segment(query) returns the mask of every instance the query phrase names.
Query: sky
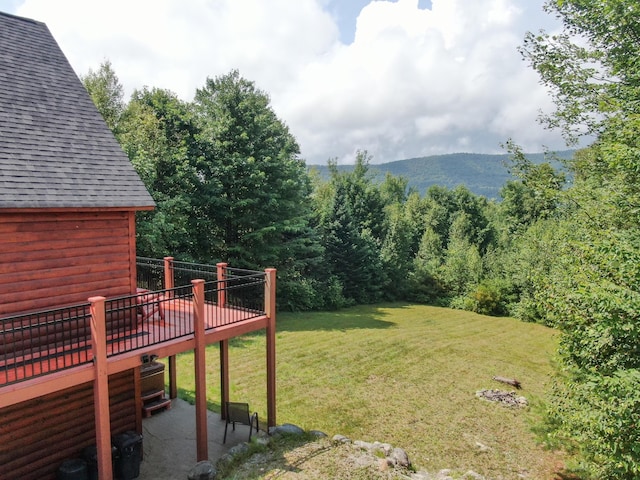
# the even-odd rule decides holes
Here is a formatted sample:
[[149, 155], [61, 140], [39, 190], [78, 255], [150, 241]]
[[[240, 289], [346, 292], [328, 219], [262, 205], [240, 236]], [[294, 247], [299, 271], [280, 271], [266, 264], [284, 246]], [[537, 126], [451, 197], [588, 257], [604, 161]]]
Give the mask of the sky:
[[55, 0], [0, 0], [0, 11], [45, 22], [79, 77], [109, 60], [125, 90], [125, 97], [144, 86], [168, 89], [189, 102], [206, 81], [236, 69], [270, 97], [272, 108], [297, 140], [307, 164], [325, 164], [330, 158], [340, 163], [353, 163], [357, 151], [368, 151], [372, 164], [445, 153], [506, 153], [500, 145], [511, 139], [528, 152], [566, 149], [559, 132], [547, 130], [537, 120], [541, 112], [552, 112], [553, 104], [535, 71], [522, 59], [518, 51], [526, 31], [559, 30], [559, 21], [542, 10], [543, 0]]

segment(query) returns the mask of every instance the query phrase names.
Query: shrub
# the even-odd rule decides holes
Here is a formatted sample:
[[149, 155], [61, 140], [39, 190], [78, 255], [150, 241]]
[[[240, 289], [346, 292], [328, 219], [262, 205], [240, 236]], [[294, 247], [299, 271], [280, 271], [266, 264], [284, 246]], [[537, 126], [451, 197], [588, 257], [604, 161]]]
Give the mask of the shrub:
[[325, 282], [314, 279], [301, 277], [292, 280], [281, 281], [278, 285], [278, 308], [284, 311], [305, 311], [326, 309], [327, 310], [332, 310], [345, 307], [348, 303], [342, 292], [342, 284], [336, 277], [332, 276]]
[[549, 420], [555, 430], [548, 434], [551, 441], [560, 440], [566, 445], [572, 445], [581, 455], [580, 471], [586, 472], [591, 479], [640, 479], [640, 399], [640, 371], [635, 369], [617, 371], [613, 375], [605, 376], [593, 374], [571, 383], [564, 389], [556, 391], [553, 407], [549, 411]]
[[510, 285], [508, 281], [493, 279], [488, 280], [483, 280], [467, 298], [465, 309], [486, 315], [504, 315], [508, 313], [508, 303], [510, 299]]

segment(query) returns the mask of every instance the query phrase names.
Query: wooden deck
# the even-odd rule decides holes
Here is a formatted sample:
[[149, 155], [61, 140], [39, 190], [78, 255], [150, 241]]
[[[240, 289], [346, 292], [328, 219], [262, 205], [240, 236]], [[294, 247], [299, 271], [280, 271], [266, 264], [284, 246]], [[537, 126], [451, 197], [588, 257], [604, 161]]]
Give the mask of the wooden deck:
[[[137, 329], [118, 332], [107, 337], [107, 356], [115, 361], [118, 355], [123, 355], [152, 346], [159, 346], [177, 339], [193, 337], [195, 327], [192, 301], [179, 299], [161, 299], [162, 315], [157, 311], [137, 323]], [[0, 360], [0, 387], [28, 379], [90, 363], [94, 360], [91, 340], [86, 340], [33, 352], [15, 357]], [[205, 334], [209, 336], [236, 324], [246, 324], [253, 320], [262, 320], [265, 316], [265, 312], [229, 307], [223, 307], [206, 302], [204, 320]]]

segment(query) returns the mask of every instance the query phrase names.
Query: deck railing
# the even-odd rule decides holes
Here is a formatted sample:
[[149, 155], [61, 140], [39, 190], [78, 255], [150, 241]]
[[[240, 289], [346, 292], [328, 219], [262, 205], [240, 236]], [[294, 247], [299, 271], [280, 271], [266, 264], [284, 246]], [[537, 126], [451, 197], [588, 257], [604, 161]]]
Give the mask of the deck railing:
[[[138, 256], [136, 259], [137, 285], [140, 288], [153, 291], [162, 290], [169, 287], [165, 285], [165, 279], [164, 275], [165, 267], [165, 260]], [[177, 283], [177, 285], [188, 285], [181, 283]]]
[[109, 346], [106, 353], [109, 357], [190, 335], [194, 332], [192, 319], [190, 314], [193, 295], [191, 285], [156, 291], [147, 291], [133, 295], [105, 300], [105, 314], [106, 318], [125, 318], [132, 315], [136, 326], [131, 329], [131, 322], [125, 321], [113, 322], [117, 326], [112, 327], [108, 338]]
[[225, 264], [211, 265], [179, 261], [175, 260], [168, 256], [166, 259], [168, 266], [173, 272], [175, 285], [183, 285], [190, 284], [191, 281], [195, 279], [202, 279], [206, 282], [210, 282], [218, 280], [218, 275], [219, 265], [227, 265]]
[[[266, 315], [265, 292], [266, 272], [230, 268], [225, 264], [210, 266], [139, 257], [137, 261], [138, 271], [138, 294], [106, 299], [104, 303], [104, 319], [106, 327], [106, 353], [110, 357], [194, 334], [193, 286], [189, 283], [174, 287], [174, 281], [189, 282], [199, 277], [204, 280], [205, 331]], [[93, 361], [90, 302], [62, 308], [36, 312], [0, 319], [0, 386], [88, 363]], [[171, 288], [158, 288], [169, 284]], [[177, 270], [181, 274], [173, 276]]]
[[88, 303], [37, 312], [0, 319], [0, 385], [13, 383], [52, 372], [67, 369], [91, 361], [90, 351], [91, 347], [90, 316]]
[[204, 288], [205, 304], [217, 306], [217, 314], [216, 325], [212, 327], [207, 326], [207, 329], [230, 324], [240, 321], [265, 315], [264, 285], [266, 280], [265, 273], [238, 269], [233, 270], [226, 268], [227, 276], [221, 280], [205, 282]]

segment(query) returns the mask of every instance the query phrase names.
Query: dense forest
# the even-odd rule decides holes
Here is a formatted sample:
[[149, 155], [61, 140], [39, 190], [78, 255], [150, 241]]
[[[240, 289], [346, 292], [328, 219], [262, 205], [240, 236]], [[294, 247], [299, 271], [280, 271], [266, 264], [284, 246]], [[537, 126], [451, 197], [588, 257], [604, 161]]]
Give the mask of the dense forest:
[[560, 446], [577, 454], [582, 478], [639, 479], [640, 475], [640, 170], [640, 6], [636, 0], [550, 0], [545, 8], [563, 21], [564, 31], [553, 35], [542, 32], [526, 34], [520, 53], [550, 89], [557, 109], [541, 121], [564, 132], [569, 146], [583, 134], [595, 141], [563, 162], [563, 171], [551, 153], [545, 161], [530, 161], [517, 145], [505, 138], [513, 178], [501, 187], [497, 201], [473, 193], [466, 187], [431, 186], [423, 193], [409, 187], [407, 178], [393, 175], [375, 178], [367, 151], [361, 151], [353, 168], [345, 171], [329, 160], [327, 176], [310, 173], [287, 126], [272, 111], [268, 95], [236, 71], [207, 81], [191, 102], [182, 101], [169, 91], [147, 87], [124, 100], [120, 83], [109, 62], [83, 77], [84, 84], [156, 201], [157, 209], [138, 217], [138, 248], [141, 255], [207, 262], [227, 261], [233, 266], [259, 269], [277, 267], [279, 308], [291, 310], [332, 309], [352, 304], [396, 300], [430, 303], [543, 323], [561, 331], [560, 380], [551, 394], [543, 437], [552, 446]]

